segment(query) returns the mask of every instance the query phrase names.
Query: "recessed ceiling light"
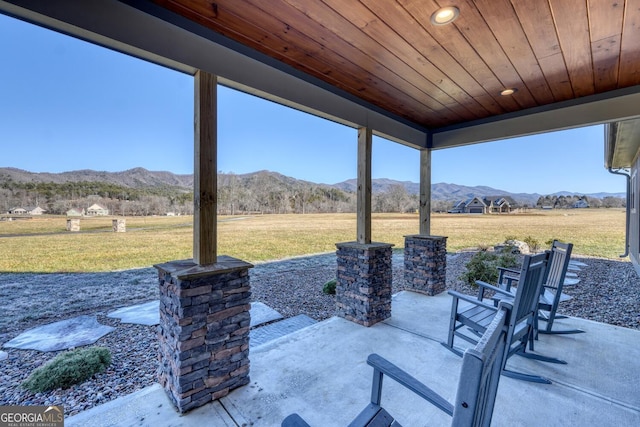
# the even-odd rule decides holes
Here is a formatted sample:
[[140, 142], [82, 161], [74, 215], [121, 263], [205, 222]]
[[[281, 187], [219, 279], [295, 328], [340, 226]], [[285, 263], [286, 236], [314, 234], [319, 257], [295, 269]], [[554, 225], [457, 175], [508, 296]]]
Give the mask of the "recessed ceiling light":
[[432, 24], [437, 25], [445, 25], [451, 23], [458, 18], [459, 14], [459, 8], [452, 6], [444, 7], [437, 10], [432, 14], [430, 19]]
[[507, 96], [512, 95], [518, 90], [515, 88], [507, 88], [503, 90], [499, 93], [503, 96]]

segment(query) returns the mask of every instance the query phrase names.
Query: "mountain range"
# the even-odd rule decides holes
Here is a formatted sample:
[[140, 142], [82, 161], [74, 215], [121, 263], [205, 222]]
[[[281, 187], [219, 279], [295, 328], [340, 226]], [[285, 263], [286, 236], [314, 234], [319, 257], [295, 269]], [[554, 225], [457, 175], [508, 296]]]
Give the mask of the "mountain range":
[[[58, 173], [37, 173], [8, 167], [0, 169], [0, 183], [10, 181], [21, 183], [53, 183], [60, 184], [70, 182], [102, 182], [127, 187], [140, 189], [162, 187], [175, 187], [187, 189], [193, 189], [193, 174], [176, 174], [164, 171], [150, 171], [140, 167], [120, 172], [111, 172], [88, 170], [81, 170]], [[449, 183], [434, 183], [432, 187], [432, 200], [461, 200], [476, 196], [482, 197], [497, 196], [509, 196], [518, 202], [534, 205], [542, 194], [536, 193], [514, 193], [486, 186], [467, 186]], [[357, 191], [357, 182], [355, 178], [334, 184], [319, 184], [301, 180], [270, 171], [259, 171], [251, 173], [234, 175], [240, 178], [248, 178], [261, 174], [268, 174], [272, 181], [280, 182], [284, 185], [301, 184], [310, 184], [352, 192]], [[400, 181], [385, 178], [372, 180], [372, 192], [377, 193], [384, 193], [394, 186], [400, 185], [405, 188], [408, 194], [419, 194], [419, 184], [411, 181]], [[586, 194], [560, 191], [550, 195], [562, 196], [583, 195], [594, 198], [615, 197], [625, 197], [625, 193], [590, 193]], [[232, 174], [222, 174], [228, 177]]]

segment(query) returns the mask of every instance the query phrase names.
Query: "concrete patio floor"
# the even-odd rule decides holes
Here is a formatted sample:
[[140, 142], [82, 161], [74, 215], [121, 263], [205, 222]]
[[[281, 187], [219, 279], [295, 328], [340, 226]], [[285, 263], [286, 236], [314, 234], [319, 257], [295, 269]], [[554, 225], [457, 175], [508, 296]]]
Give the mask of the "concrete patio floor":
[[[203, 426], [278, 426], [286, 415], [296, 411], [314, 426], [346, 426], [366, 405], [370, 396], [372, 370], [366, 363], [367, 354], [375, 352], [404, 368], [450, 401], [454, 400], [461, 360], [439, 343], [446, 338], [451, 299], [446, 293], [431, 297], [409, 292], [402, 292], [393, 298], [391, 319], [368, 328], [335, 317], [250, 350], [251, 382], [220, 400], [182, 415], [177, 413], [160, 387], [156, 385], [84, 412], [65, 420], [66, 426]], [[640, 331], [574, 318], [559, 320], [557, 327], [584, 329], [584, 334], [557, 336], [541, 335], [536, 344], [536, 352], [565, 359], [568, 365], [547, 364], [514, 356], [508, 362], [508, 368], [547, 377], [553, 381], [552, 385], [536, 384], [502, 376], [492, 426], [640, 426]], [[450, 417], [388, 380], [383, 388], [383, 404], [405, 427], [450, 425]]]

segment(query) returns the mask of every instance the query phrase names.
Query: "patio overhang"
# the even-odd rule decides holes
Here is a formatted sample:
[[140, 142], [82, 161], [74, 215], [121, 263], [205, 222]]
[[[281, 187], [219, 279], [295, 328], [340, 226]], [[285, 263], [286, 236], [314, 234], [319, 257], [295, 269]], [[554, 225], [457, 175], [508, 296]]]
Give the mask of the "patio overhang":
[[640, 119], [632, 119], [608, 124], [605, 128], [605, 168], [612, 169], [630, 168], [635, 164], [640, 146]]

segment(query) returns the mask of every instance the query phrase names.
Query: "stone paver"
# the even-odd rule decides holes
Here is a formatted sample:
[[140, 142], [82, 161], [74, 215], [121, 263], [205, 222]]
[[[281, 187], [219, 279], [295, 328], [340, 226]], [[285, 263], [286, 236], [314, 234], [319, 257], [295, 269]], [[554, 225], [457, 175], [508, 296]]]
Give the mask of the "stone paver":
[[[107, 317], [120, 319], [122, 323], [126, 323], [139, 324], [151, 326], [159, 324], [159, 301], [152, 301], [147, 303], [121, 308], [109, 313]], [[267, 323], [284, 318], [280, 313], [261, 302], [253, 302], [251, 305], [251, 327], [255, 327]]]
[[4, 348], [29, 349], [43, 351], [57, 351], [92, 344], [105, 335], [115, 330], [115, 328], [100, 324], [95, 316], [84, 315], [65, 320], [34, 328], [24, 332], [10, 341], [4, 344]]
[[278, 320], [283, 319], [283, 316], [277, 311], [273, 309], [265, 304], [261, 302], [252, 302], [250, 310], [251, 318], [250, 326], [255, 327], [260, 325]]
[[250, 347], [255, 347], [289, 334], [317, 323], [317, 321], [303, 314], [289, 318], [261, 327], [250, 330]]
[[159, 301], [151, 301], [146, 303], [127, 307], [124, 307], [109, 313], [107, 317], [120, 319], [122, 323], [127, 323], [147, 325], [150, 326], [159, 324]]

